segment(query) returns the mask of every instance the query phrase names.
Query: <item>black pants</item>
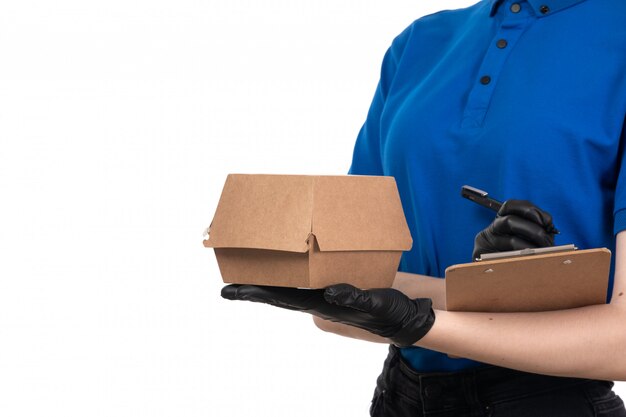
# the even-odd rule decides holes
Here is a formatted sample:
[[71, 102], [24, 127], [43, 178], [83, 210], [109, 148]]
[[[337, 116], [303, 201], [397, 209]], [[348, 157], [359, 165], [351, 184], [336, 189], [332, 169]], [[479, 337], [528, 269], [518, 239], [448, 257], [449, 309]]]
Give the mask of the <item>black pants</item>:
[[591, 416], [624, 417], [626, 413], [623, 402], [612, 390], [613, 382], [571, 378], [553, 377], [516, 371], [500, 367], [488, 366], [466, 371], [446, 373], [417, 373], [404, 361], [396, 347], [391, 345], [390, 352], [378, 381], [370, 411], [371, 417], [416, 417], [425, 416], [448, 417], [581, 417]]

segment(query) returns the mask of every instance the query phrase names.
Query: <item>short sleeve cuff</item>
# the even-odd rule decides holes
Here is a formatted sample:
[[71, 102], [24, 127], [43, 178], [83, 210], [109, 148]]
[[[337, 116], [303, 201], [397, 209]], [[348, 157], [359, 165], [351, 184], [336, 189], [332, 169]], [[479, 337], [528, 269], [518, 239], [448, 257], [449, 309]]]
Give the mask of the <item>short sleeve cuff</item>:
[[626, 209], [621, 209], [614, 213], [614, 235], [616, 235], [620, 232], [624, 230], [626, 230]]

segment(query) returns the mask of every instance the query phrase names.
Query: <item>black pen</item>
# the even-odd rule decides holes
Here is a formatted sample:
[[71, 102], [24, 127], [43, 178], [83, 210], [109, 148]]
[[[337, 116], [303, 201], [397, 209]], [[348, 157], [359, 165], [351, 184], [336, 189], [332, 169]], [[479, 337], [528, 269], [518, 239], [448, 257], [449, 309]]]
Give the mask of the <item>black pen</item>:
[[[500, 209], [503, 203], [488, 196], [488, 193], [482, 190], [466, 185], [464, 185], [461, 190], [462, 197], [466, 198], [484, 207], [491, 209], [497, 213]], [[547, 233], [556, 234], [560, 233], [553, 225]]]
[[466, 198], [482, 206], [490, 209], [496, 212], [499, 211], [503, 203], [488, 196], [488, 193], [482, 190], [466, 185], [464, 185], [461, 190], [462, 197]]

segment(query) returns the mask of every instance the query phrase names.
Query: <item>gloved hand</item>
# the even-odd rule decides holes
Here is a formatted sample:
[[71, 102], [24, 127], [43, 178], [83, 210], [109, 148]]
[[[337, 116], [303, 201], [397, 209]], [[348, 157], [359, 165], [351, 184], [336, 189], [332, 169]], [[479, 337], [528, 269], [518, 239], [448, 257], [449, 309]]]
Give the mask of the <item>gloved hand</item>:
[[286, 309], [305, 312], [328, 320], [357, 327], [389, 339], [398, 346], [410, 346], [423, 337], [433, 325], [435, 319], [431, 299], [418, 299], [412, 300], [400, 291], [391, 288], [362, 290], [348, 284], [338, 284], [322, 289], [300, 289], [268, 286], [240, 285], [226, 285], [221, 292], [222, 297], [231, 300], [243, 300], [264, 303]]
[[552, 222], [552, 216], [528, 201], [522, 200], [507, 200], [499, 210], [495, 219], [488, 227], [477, 234], [475, 238], [473, 254], [473, 260], [478, 259], [481, 254], [530, 248], [554, 246], [554, 235], [558, 233]]

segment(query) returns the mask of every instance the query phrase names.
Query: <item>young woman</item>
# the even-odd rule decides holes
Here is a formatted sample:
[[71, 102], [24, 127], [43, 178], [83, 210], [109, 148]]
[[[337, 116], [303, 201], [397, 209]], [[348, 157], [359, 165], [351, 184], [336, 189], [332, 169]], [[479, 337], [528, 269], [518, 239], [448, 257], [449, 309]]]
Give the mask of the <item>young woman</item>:
[[[469, 8], [442, 12], [419, 19], [395, 39], [384, 58], [379, 85], [365, 123], [356, 141], [351, 174], [395, 176], [414, 241], [412, 250], [404, 254], [393, 288], [363, 291], [344, 284], [318, 291], [248, 286], [226, 286], [223, 291], [225, 298], [257, 301], [314, 314], [317, 326], [327, 331], [374, 342], [391, 343], [390, 353], [378, 382], [371, 408], [372, 416], [626, 416], [623, 401], [612, 392], [612, 380], [626, 380], [626, 182], [626, 169], [623, 165], [626, 109], [626, 2], [616, 0], [484, 0]], [[553, 244], [554, 240], [583, 248], [608, 247], [614, 258], [607, 304], [554, 312], [493, 314], [440, 311], [445, 267], [469, 261], [473, 254]], [[457, 197], [463, 184], [471, 184], [507, 201], [494, 220], [485, 210]], [[554, 238], [552, 217], [561, 233]]]

